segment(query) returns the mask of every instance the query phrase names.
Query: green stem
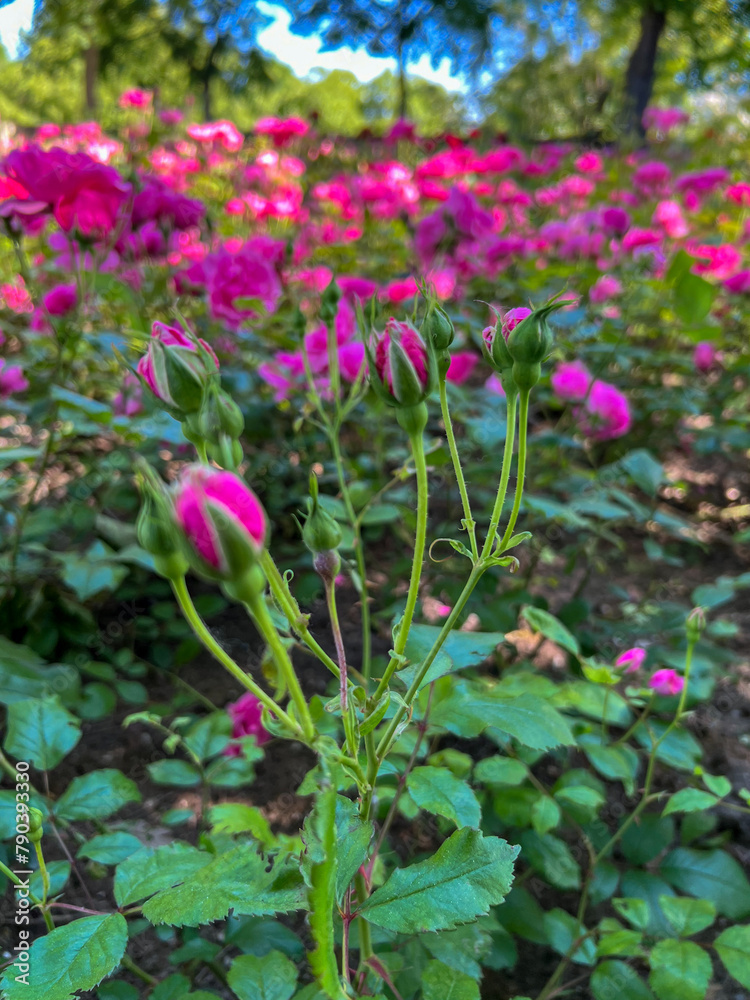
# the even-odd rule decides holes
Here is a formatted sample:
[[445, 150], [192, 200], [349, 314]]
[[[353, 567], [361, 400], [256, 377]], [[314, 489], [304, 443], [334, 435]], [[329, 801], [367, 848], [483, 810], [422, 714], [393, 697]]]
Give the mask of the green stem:
[[49, 896], [50, 886], [50, 879], [48, 871], [41, 846], [41, 840], [34, 841], [35, 852], [42, 878], [43, 891], [42, 900], [45, 905]]
[[367, 690], [371, 672], [371, 645], [369, 600], [367, 590], [366, 569], [361, 531], [354, 508], [346, 478], [341, 451], [339, 437], [341, 426], [339, 419], [330, 434], [330, 441], [333, 452], [339, 486], [354, 535], [354, 553], [360, 585], [362, 637], [362, 666], [361, 671], [364, 681], [365, 690]]
[[154, 986], [158, 983], [157, 979], [146, 972], [137, 965], [130, 957], [125, 954], [122, 957], [120, 961], [122, 966], [149, 985]]
[[408, 639], [419, 594], [426, 541], [428, 505], [428, 480], [423, 438], [422, 433], [409, 436], [415, 465], [417, 484], [417, 522], [413, 557], [409, 587], [406, 604], [403, 615], [398, 625], [398, 632], [390, 661], [376, 691], [375, 699], [376, 703], [388, 687], [391, 677], [400, 664]]
[[517, 399], [515, 395], [506, 397], [507, 426], [500, 481], [496, 498], [491, 517], [487, 535], [482, 552], [483, 559], [490, 555], [496, 539], [496, 535], [506, 497], [512, 462], [515, 434]]
[[206, 441], [199, 441], [195, 442], [195, 446], [200, 462], [204, 464], [209, 464], [206, 445]]
[[527, 449], [529, 398], [529, 390], [521, 390], [520, 397], [518, 468], [518, 470], [514, 502], [509, 521], [499, 547], [500, 551], [503, 551], [508, 541], [512, 536], [518, 516], [524, 489]]
[[[413, 702], [428, 671], [446, 639], [460, 615], [471, 594], [484, 571], [485, 567], [481, 563], [474, 567], [450, 614], [444, 623], [435, 641], [392, 719], [378, 745], [376, 753], [378, 763], [382, 760], [404, 715]], [[379, 696], [383, 692], [376, 692], [376, 701]]]
[[[54, 930], [54, 923], [42, 900], [29, 891], [28, 897], [35, 906], [39, 907], [45, 921], [48, 931]], [[26, 889], [25, 883], [10, 869], [5, 864], [0, 861], [0, 872], [6, 876], [15, 886]]]
[[185, 577], [170, 579], [174, 594], [184, 616], [192, 628], [195, 634], [205, 647], [239, 683], [252, 692], [267, 709], [290, 729], [297, 738], [301, 735], [300, 727], [275, 701], [240, 668], [215, 639], [195, 608], [187, 588]]
[[469, 536], [471, 550], [475, 562], [478, 558], [478, 548], [476, 536], [476, 523], [473, 519], [464, 476], [457, 447], [450, 413], [448, 405], [446, 381], [444, 376], [439, 379], [439, 394], [443, 421], [455, 475], [461, 499], [464, 517], [464, 523]]
[[289, 655], [270, 616], [263, 595], [259, 593], [247, 606], [257, 626], [267, 643], [277, 667], [283, 675], [305, 737], [305, 741], [311, 744], [315, 741], [316, 733], [310, 712]]
[[325, 589], [327, 605], [338, 660], [340, 683], [340, 696], [342, 715], [347, 712], [347, 666], [345, 649], [339, 621], [335, 591], [335, 581], [325, 578]]

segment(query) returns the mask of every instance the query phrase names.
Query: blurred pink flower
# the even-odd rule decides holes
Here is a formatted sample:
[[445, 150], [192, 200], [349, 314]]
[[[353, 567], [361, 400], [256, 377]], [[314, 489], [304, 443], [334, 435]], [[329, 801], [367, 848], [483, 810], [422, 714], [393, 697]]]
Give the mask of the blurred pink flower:
[[707, 373], [719, 359], [719, 352], [712, 342], [703, 341], [696, 344], [693, 354], [693, 363], [696, 370], [702, 373]]
[[678, 674], [674, 669], [665, 668], [655, 671], [648, 682], [648, 686], [659, 695], [664, 696], [674, 696], [678, 694], [683, 690], [685, 682], [683, 677]]
[[152, 92], [139, 89], [132, 89], [123, 92], [120, 96], [118, 103], [121, 108], [128, 108], [145, 109], [150, 107], [153, 96]]
[[646, 649], [639, 647], [633, 647], [622, 653], [615, 661], [614, 667], [619, 668], [624, 668], [624, 672], [628, 674], [637, 672], [642, 666], [646, 658], [647, 653]]
[[589, 294], [590, 301], [593, 303], [602, 303], [609, 299], [619, 295], [623, 293], [623, 287], [620, 281], [612, 275], [602, 275], [591, 288]]
[[629, 404], [626, 396], [616, 387], [608, 383], [595, 380], [585, 401], [585, 414], [579, 414], [581, 429], [595, 440], [604, 441], [615, 439], [627, 433], [631, 426], [632, 420]]
[[462, 384], [469, 379], [479, 360], [479, 356], [475, 353], [470, 351], [459, 351], [452, 354], [449, 367], [446, 376], [447, 380], [455, 384]]
[[[253, 735], [258, 746], [265, 744], [271, 737], [262, 722], [262, 704], [252, 692], [248, 691], [235, 702], [227, 705], [227, 711], [232, 721], [232, 740], [238, 740], [243, 737]], [[237, 742], [228, 744], [224, 751], [224, 756], [241, 756], [241, 746]]]
[[5, 359], [0, 359], [0, 398], [5, 398], [14, 393], [19, 393], [24, 391], [28, 388], [29, 384], [20, 366], [8, 365]]
[[77, 304], [78, 296], [77, 287], [75, 283], [57, 284], [45, 294], [43, 299], [44, 305], [48, 313], [53, 316], [61, 316], [73, 310]]
[[550, 380], [553, 391], [561, 400], [580, 401], [585, 398], [592, 383], [592, 377], [583, 363], [579, 361], [559, 362]]

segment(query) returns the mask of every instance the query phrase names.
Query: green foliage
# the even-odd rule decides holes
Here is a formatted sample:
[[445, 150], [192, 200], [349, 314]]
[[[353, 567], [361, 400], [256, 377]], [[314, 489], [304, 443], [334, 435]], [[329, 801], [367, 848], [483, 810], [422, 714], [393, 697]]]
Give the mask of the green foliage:
[[54, 768], [77, 744], [81, 736], [79, 720], [62, 706], [58, 696], [46, 700], [30, 699], [13, 702], [8, 708], [8, 728], [4, 749], [19, 760], [27, 761], [40, 771]]
[[261, 957], [243, 955], [234, 960], [227, 976], [228, 983], [240, 1000], [290, 1000], [296, 987], [298, 975], [295, 965], [285, 956], [277, 951], [272, 951]]

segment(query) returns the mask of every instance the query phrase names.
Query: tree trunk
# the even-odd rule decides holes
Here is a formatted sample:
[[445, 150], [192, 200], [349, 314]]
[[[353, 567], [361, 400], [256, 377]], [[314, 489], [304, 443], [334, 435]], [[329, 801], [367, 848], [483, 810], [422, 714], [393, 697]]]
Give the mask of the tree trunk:
[[398, 71], [398, 119], [405, 119], [407, 114], [407, 78], [406, 73], [403, 42], [399, 42], [397, 55]]
[[627, 124], [628, 130], [644, 136], [645, 132], [642, 121], [643, 115], [651, 97], [655, 76], [655, 65], [659, 42], [666, 24], [666, 11], [649, 5], [644, 10], [641, 18], [640, 33], [637, 45], [631, 55], [626, 72], [625, 87], [627, 106]]
[[84, 52], [85, 66], [85, 105], [87, 113], [94, 113], [96, 109], [96, 87], [99, 70], [99, 50], [96, 46], [92, 45]]

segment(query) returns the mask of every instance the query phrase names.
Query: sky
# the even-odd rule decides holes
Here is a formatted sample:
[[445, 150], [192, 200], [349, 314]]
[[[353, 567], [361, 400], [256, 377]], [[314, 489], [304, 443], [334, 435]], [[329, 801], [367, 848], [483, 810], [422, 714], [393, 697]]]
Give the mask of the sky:
[[[275, 18], [274, 22], [258, 34], [258, 42], [261, 47], [289, 65], [298, 76], [303, 77], [316, 68], [349, 70], [362, 82], [369, 82], [387, 69], [396, 70], [396, 59], [370, 57], [364, 50], [356, 52], [349, 48], [343, 48], [330, 52], [320, 53], [320, 40], [314, 36], [305, 38], [291, 34], [288, 29], [291, 18], [286, 10], [261, 0], [258, 7]], [[15, 0], [0, 10], [0, 40], [12, 57], [17, 53], [19, 30], [28, 30], [31, 24], [34, 0]], [[418, 62], [409, 65], [409, 71], [453, 90], [463, 89], [463, 82], [450, 74], [448, 60], [444, 59], [436, 72], [431, 68], [428, 55], [424, 55]]]

